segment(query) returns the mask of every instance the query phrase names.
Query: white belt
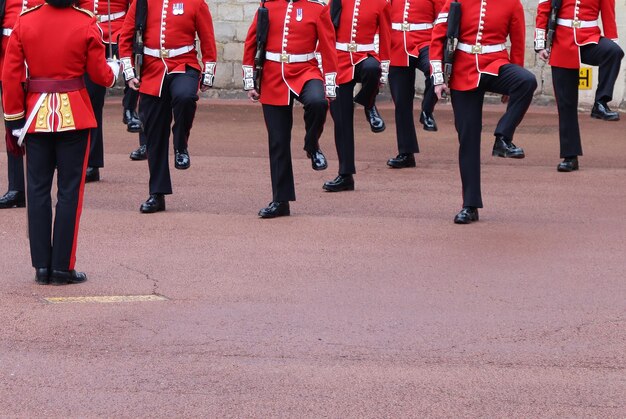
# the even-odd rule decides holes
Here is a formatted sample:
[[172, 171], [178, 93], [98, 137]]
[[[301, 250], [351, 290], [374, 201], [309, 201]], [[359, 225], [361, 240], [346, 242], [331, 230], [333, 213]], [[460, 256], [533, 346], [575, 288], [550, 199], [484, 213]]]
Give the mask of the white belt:
[[370, 44], [344, 43], [336, 42], [336, 49], [339, 50], [349, 52], [358, 52], [375, 51], [375, 44], [372, 43]]
[[2, 30], [2, 35], [5, 36], [10, 36], [12, 32], [12, 29], [5, 28], [3, 29]]
[[467, 53], [474, 54], [485, 54], [503, 51], [507, 48], [505, 44], [485, 45], [475, 44], [477, 45], [471, 45], [460, 42], [458, 42], [456, 49], [460, 50]]
[[193, 50], [195, 47], [192, 45], [186, 46], [178, 48], [172, 49], [155, 49], [144, 47], [144, 54], [157, 58], [173, 58], [181, 55]]
[[598, 26], [597, 21], [598, 20], [590, 21], [583, 21], [575, 19], [576, 20], [568, 19], [564, 19], [558, 18], [557, 20], [557, 24], [563, 26], [575, 28], [587, 28], [596, 27]]
[[282, 53], [266, 52], [266, 59], [271, 61], [285, 63], [299, 63], [306, 62], [316, 57], [314, 52], [304, 54], [292, 54]]
[[98, 22], [105, 22], [112, 21], [124, 16], [126, 13], [126, 11], [121, 11], [123, 12], [113, 13], [109, 15], [97, 15], [96, 17]]
[[433, 24], [429, 23], [391, 23], [391, 29], [399, 31], [414, 31], [425, 30], [433, 28]]

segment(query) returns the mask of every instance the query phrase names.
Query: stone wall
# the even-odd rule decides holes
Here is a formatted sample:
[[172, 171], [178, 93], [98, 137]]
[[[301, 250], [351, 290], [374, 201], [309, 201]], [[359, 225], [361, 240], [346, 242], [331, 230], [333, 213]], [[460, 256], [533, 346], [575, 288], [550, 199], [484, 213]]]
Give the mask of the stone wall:
[[[218, 64], [216, 80], [216, 88], [210, 91], [209, 96], [218, 97], [243, 97], [241, 90], [241, 59], [243, 51], [243, 43], [250, 23], [259, 4], [259, 0], [207, 0], [213, 17], [218, 48]], [[537, 0], [521, 0], [525, 8], [527, 28], [526, 35], [527, 40], [526, 67], [536, 75], [539, 83], [537, 94], [537, 102], [550, 102], [553, 96], [550, 68], [536, 58], [533, 47], [534, 24]], [[626, 0], [616, 0], [616, 14], [621, 47], [626, 50]], [[613, 104], [626, 108], [626, 63], [623, 63], [620, 76], [615, 88]], [[589, 105], [593, 100], [593, 90], [581, 90], [580, 95], [581, 104]], [[597, 81], [597, 68], [593, 68], [592, 74], [594, 85]], [[421, 91], [423, 84], [420, 80], [417, 90]]]

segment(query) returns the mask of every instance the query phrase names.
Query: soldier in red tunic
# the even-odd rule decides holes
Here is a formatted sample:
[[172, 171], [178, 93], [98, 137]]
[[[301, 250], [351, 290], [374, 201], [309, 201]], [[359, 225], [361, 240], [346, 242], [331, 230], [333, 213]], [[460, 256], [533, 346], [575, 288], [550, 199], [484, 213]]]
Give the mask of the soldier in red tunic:
[[[549, 61], [552, 69], [552, 78], [559, 118], [560, 157], [564, 159], [556, 168], [561, 172], [570, 172], [579, 169], [578, 156], [582, 156], [582, 150], [578, 118], [578, 89], [580, 62], [599, 67], [599, 76], [595, 99], [591, 114], [593, 118], [611, 121], [619, 121], [619, 113], [611, 110], [608, 105], [612, 98], [614, 86], [619, 73], [621, 61], [625, 54], [617, 43], [617, 30], [615, 18], [615, 0], [563, 0], [556, 21], [556, 27], [550, 52], [546, 48], [546, 36], [551, 4], [550, 0], [540, 0], [537, 9], [535, 36], [535, 49], [542, 60]], [[603, 36], [598, 24], [598, 18], [601, 13]]]
[[[380, 84], [387, 83], [389, 68], [390, 26], [390, 7], [387, 0], [331, 0], [330, 5], [331, 14], [336, 30], [336, 47], [338, 60], [337, 97], [329, 106], [334, 123], [334, 134], [339, 163], [338, 177], [324, 183], [323, 189], [330, 192], [354, 190], [355, 158], [354, 129], [354, 102], [363, 105], [365, 110], [373, 108]], [[375, 52], [374, 36], [379, 33], [379, 54]], [[353, 92], [357, 82], [361, 82], [361, 89], [355, 98]]]
[[[15, 150], [15, 153], [7, 152], [8, 186], [8, 190], [0, 199], [0, 209], [22, 207], [26, 206], [25, 197], [24, 172], [23, 157], [19, 150]], [[0, 18], [2, 33], [0, 56], [0, 74], [6, 50], [11, 33], [16, 20], [20, 13], [27, 9], [43, 3], [43, 0], [7, 0], [4, 2], [0, 2]], [[7, 130], [6, 134], [8, 142], [11, 134]], [[0, 78], [0, 95], [2, 91], [1, 76]]]
[[[483, 207], [480, 180], [480, 149], [482, 125], [482, 110], [485, 92], [502, 93], [504, 101], [508, 101], [507, 109], [495, 128], [495, 141], [492, 154], [501, 157], [524, 158], [524, 151], [512, 143], [515, 130], [523, 118], [531, 102], [537, 83], [534, 75], [524, 68], [525, 38], [524, 10], [519, 0], [463, 0], [461, 4], [461, 14], [458, 43], [454, 55], [454, 62], [450, 79], [451, 98], [460, 145], [459, 158], [463, 195], [463, 209], [455, 216], [454, 223], [467, 224], [478, 220], [478, 209]], [[431, 68], [437, 97], [448, 87], [444, 82], [442, 63], [451, 0], [447, 0], [435, 23], [430, 50]], [[509, 54], [505, 44], [508, 36], [511, 45]]]
[[[17, 20], [7, 48], [3, 69], [3, 107], [7, 129], [26, 141], [28, 214], [29, 235], [32, 263], [36, 270], [37, 283], [58, 285], [85, 282], [86, 274], [74, 271], [77, 235], [81, 212], [89, 146], [89, 129], [95, 127], [96, 123], [83, 78], [86, 72], [94, 82], [110, 87], [114, 84], [119, 65], [113, 61], [108, 67], [104, 57], [104, 47], [95, 17], [88, 11], [74, 7], [71, 0], [47, 0], [47, 3], [25, 11]], [[57, 202], [53, 228], [50, 195], [55, 168], [57, 172]], [[29, 75], [25, 90], [23, 82], [27, 66]], [[41, 42], [52, 39], [56, 42]]]
[[430, 74], [429, 48], [432, 30], [435, 19], [443, 5], [444, 0], [391, 0], [391, 65], [389, 75], [389, 84], [395, 107], [396, 135], [397, 139], [398, 155], [394, 158], [389, 159], [387, 163], [391, 168], [416, 167], [414, 153], [419, 153], [419, 149], [415, 127], [413, 109], [415, 90], [416, 69], [422, 72], [425, 77], [425, 84], [419, 121], [423, 124], [423, 129], [427, 131], [437, 131], [437, 126], [433, 114], [437, 98], [434, 92]]
[[[125, 17], [130, 4], [130, 0], [79, 0], [79, 6], [95, 14], [102, 34], [102, 41], [105, 45], [107, 58], [119, 57], [117, 41]], [[86, 83], [98, 125], [91, 133], [91, 147], [86, 178], [87, 182], [100, 181], [100, 169], [104, 164], [104, 146], [102, 120], [103, 109], [106, 93], [106, 88], [91, 81], [87, 76]], [[141, 128], [141, 123], [134, 110], [137, 104], [138, 96], [137, 92], [126, 87], [124, 93], [123, 103], [124, 107], [123, 120], [127, 122], [127, 127], [133, 132], [139, 132]]]
[[[196, 110], [199, 88], [204, 91], [213, 86], [217, 54], [212, 19], [207, 3], [203, 0], [148, 0], [144, 35], [143, 63], [141, 67], [141, 80], [137, 79], [134, 68], [133, 39], [139, 1], [135, 0], [130, 8], [119, 38], [120, 54], [126, 80], [131, 88], [140, 89], [140, 111], [147, 143], [148, 164], [150, 173], [149, 188], [150, 197], [140, 208], [141, 213], [152, 213], [165, 210], [164, 195], [172, 193], [168, 156], [170, 128], [174, 136], [175, 158], [175, 168], [186, 169], [190, 164], [187, 144]], [[196, 33], [199, 39], [203, 67], [199, 66], [196, 47]], [[174, 123], [172, 127], [172, 114]]]
[[[327, 162], [319, 147], [319, 139], [322, 133], [328, 108], [328, 98], [334, 98], [336, 94], [337, 56], [335, 46], [335, 35], [328, 8], [323, 2], [316, 0], [268, 0], [263, 3], [268, 11], [269, 19], [263, 75], [260, 83], [261, 93], [256, 90], [254, 84], [254, 61], [257, 44], [257, 13], [248, 32], [244, 47], [244, 54], [242, 62], [244, 87], [250, 99], [261, 102], [268, 135], [273, 198], [272, 202], [258, 213], [261, 218], [271, 218], [290, 215], [289, 201], [295, 201], [295, 191], [290, 146], [293, 121], [293, 104], [294, 98], [304, 105], [305, 136], [304, 149], [311, 160], [314, 171], [327, 169]], [[321, 54], [321, 73], [316, 58], [316, 50]]]

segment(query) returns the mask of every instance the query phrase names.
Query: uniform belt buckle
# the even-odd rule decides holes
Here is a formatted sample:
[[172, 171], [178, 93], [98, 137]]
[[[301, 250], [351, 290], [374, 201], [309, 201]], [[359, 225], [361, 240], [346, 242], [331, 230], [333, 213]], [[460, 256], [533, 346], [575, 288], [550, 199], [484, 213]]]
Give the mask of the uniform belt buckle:
[[348, 44], [348, 51], [351, 52], [357, 52], [357, 47], [359, 46], [355, 43], [353, 42]]
[[404, 31], [410, 31], [410, 23], [402, 23], [401, 26], [401, 30]]
[[575, 18], [572, 22], [572, 27], [575, 28], [580, 28], [581, 26], [581, 21], [576, 19]]
[[482, 45], [478, 44], [476, 44], [471, 46], [471, 53], [474, 54], [482, 54], [482, 49], [483, 51]]
[[96, 18], [97, 22], [101, 23], [102, 21], [103, 15], [96, 15]]
[[280, 61], [284, 63], [289, 63], [289, 54], [285, 53], [282, 53], [280, 57]]
[[168, 49], [162, 49], [161, 48], [160, 53], [161, 58], [169, 58], [170, 52], [170, 50]]

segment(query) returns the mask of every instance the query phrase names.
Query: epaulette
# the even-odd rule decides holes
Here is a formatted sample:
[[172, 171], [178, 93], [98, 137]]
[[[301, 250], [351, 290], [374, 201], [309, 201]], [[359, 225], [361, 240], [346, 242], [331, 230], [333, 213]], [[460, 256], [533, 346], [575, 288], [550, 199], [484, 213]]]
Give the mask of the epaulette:
[[76, 10], [82, 12], [86, 14], [90, 17], [95, 17], [95, 14], [90, 11], [86, 9], [81, 8], [77, 6], [73, 5], [72, 7]]
[[310, 2], [319, 4], [323, 6], [327, 5], [326, 4], [324, 1], [320, 0], [307, 0]]
[[38, 9], [46, 3], [43, 3], [38, 5], [27, 9], [20, 13], [22, 14], [19, 15], [23, 15]]

